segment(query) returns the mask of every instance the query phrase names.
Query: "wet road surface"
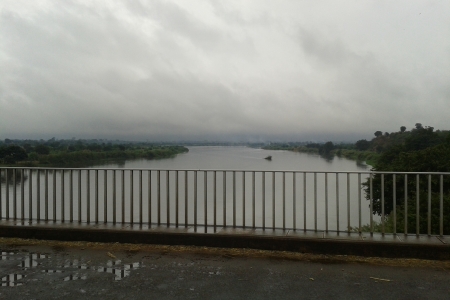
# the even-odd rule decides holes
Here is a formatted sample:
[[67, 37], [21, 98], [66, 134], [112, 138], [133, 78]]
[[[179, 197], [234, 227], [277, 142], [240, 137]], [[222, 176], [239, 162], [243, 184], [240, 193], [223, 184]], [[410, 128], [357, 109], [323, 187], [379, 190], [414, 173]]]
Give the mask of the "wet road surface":
[[151, 246], [85, 243], [39, 242], [14, 239], [0, 239], [0, 274], [1, 280], [0, 299], [278, 299], [321, 299], [325, 298], [344, 299], [448, 299], [450, 294], [450, 261], [433, 261], [355, 258], [307, 255], [277, 252], [236, 249], [213, 249], [188, 247]]

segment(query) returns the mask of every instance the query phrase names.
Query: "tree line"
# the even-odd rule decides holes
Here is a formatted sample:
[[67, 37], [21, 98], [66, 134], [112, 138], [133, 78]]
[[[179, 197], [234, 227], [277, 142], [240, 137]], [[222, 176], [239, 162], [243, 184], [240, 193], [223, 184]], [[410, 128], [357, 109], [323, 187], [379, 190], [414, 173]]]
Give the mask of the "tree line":
[[186, 147], [174, 145], [163, 145], [140, 142], [127, 142], [100, 140], [57, 140], [53, 138], [47, 141], [41, 140], [16, 140], [6, 139], [0, 142], [0, 164], [7, 165], [36, 166], [43, 165], [60, 166], [79, 165], [88, 162], [102, 160], [142, 158], [153, 159], [172, 157], [180, 153], [189, 151]]

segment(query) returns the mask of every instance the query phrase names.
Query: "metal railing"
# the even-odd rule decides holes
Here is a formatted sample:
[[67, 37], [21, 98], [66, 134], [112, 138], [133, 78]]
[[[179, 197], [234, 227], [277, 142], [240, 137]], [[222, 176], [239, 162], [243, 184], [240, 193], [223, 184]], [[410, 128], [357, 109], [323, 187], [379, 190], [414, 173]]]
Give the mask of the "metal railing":
[[29, 168], [0, 168], [1, 187], [0, 194], [0, 219], [5, 220], [126, 224], [130, 224], [203, 228], [221, 228], [225, 227], [344, 232], [369, 232], [440, 235], [448, 235], [450, 202], [449, 191], [450, 173], [361, 172], [353, 172], [228, 170], [104, 169]]

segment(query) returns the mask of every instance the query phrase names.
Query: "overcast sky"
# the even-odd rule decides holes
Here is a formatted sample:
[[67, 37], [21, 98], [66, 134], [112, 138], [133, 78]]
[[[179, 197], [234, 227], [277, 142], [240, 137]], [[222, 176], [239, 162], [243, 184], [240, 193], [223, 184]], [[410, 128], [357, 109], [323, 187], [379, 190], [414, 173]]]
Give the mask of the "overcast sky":
[[397, 131], [403, 125], [410, 129], [418, 122], [440, 129], [450, 129], [450, 0], [302, 1], [298, 0], [180, 1], [154, 0], [57, 1], [1, 0], [0, 5], [0, 138], [108, 138], [132, 140], [205, 140], [256, 141], [355, 140], [372, 137], [375, 131]]

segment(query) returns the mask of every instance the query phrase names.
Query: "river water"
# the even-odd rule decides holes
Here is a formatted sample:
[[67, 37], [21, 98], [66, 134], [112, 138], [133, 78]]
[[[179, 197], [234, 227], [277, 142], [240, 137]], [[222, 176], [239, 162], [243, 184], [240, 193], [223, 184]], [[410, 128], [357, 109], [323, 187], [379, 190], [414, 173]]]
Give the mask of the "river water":
[[[2, 170], [1, 200], [1, 217], [21, 217], [34, 219], [95, 221], [176, 224], [207, 224], [287, 228], [346, 230], [349, 224], [353, 227], [369, 222], [370, 213], [368, 204], [358, 183], [365, 180], [366, 175], [332, 173], [341, 171], [360, 172], [369, 171], [368, 166], [343, 158], [326, 159], [312, 154], [256, 149], [245, 147], [190, 147], [188, 152], [169, 159], [153, 160], [142, 159], [98, 164], [82, 170], [64, 170], [50, 171], [23, 170], [23, 181], [20, 170], [16, 171], [16, 188], [14, 193], [13, 177], [10, 170], [6, 186], [6, 171]], [[272, 156], [272, 160], [265, 160], [266, 156]], [[31, 174], [31, 194], [29, 191]], [[206, 172], [193, 170], [210, 170]], [[105, 168], [119, 169], [114, 171]]]

